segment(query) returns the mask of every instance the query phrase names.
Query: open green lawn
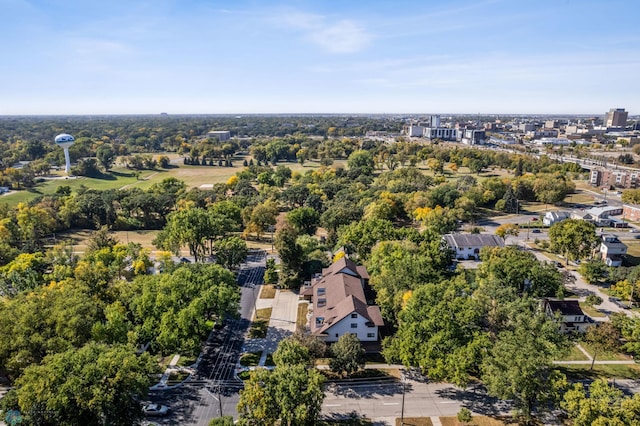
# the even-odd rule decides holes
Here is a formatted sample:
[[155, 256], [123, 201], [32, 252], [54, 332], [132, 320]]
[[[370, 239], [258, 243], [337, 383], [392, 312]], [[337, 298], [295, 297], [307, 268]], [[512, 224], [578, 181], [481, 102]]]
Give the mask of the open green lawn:
[[84, 185], [88, 188], [102, 190], [120, 188], [125, 186], [142, 182], [155, 172], [153, 171], [142, 171], [138, 181], [131, 171], [123, 168], [114, 168], [111, 173], [103, 178], [74, 177], [68, 179], [64, 178], [46, 179], [42, 183], [37, 183], [35, 187], [26, 190], [14, 191], [6, 195], [0, 196], [0, 202], [14, 206], [21, 202], [26, 202], [41, 195], [52, 194], [61, 186], [70, 186], [74, 191]]
[[[620, 353], [615, 353], [607, 352], [603, 353], [599, 351], [596, 355], [596, 360], [631, 360], [632, 358], [626, 354]], [[580, 342], [580, 344], [592, 357], [594, 353], [594, 350], [588, 343], [584, 342]]]
[[[53, 194], [59, 186], [67, 185], [76, 190], [83, 185], [91, 189], [106, 190], [133, 186], [146, 189], [168, 177], [174, 177], [183, 181], [189, 189], [198, 186], [225, 182], [232, 176], [243, 169], [243, 158], [233, 159], [233, 167], [207, 166], [190, 166], [181, 164], [169, 169], [143, 170], [138, 179], [133, 175], [133, 171], [122, 167], [114, 167], [104, 178], [74, 177], [67, 179], [63, 176], [55, 179], [46, 179], [33, 188], [26, 190], [14, 191], [0, 197], [0, 203], [6, 203], [13, 207], [21, 202], [25, 202], [45, 194]], [[294, 172], [304, 173], [321, 167], [319, 162], [309, 161], [303, 166], [296, 162], [284, 162], [277, 164], [289, 167]], [[346, 167], [346, 160], [336, 160], [332, 167]]]
[[255, 313], [255, 318], [256, 320], [260, 320], [260, 319], [269, 321], [271, 317], [272, 309], [273, 308], [270, 307], [266, 308], [258, 309]]
[[319, 426], [370, 426], [374, 424], [368, 419], [362, 419], [359, 418], [355, 419], [347, 419], [325, 420], [321, 420], [316, 423]]
[[270, 284], [264, 284], [262, 287], [260, 294], [260, 298], [263, 299], [274, 299], [276, 294], [276, 289], [274, 285]]
[[564, 198], [564, 202], [570, 205], [577, 204], [590, 204], [594, 202], [594, 196], [590, 194], [579, 192], [574, 194], [570, 194]]
[[[511, 419], [504, 420], [496, 418], [485, 416], [476, 416], [474, 415], [470, 424], [474, 426], [492, 426], [517, 425], [517, 423], [509, 421]], [[451, 416], [446, 417], [440, 417], [441, 424], [444, 426], [460, 426], [461, 424], [457, 419], [457, 417]]]
[[611, 378], [624, 379], [640, 379], [640, 365], [594, 365], [593, 370], [590, 370], [590, 364], [578, 364], [576, 365], [566, 365], [560, 366], [556, 365], [555, 368], [568, 376], [572, 380], [596, 379], [600, 378], [613, 379]]
[[298, 304], [297, 313], [297, 328], [302, 328], [306, 327], [307, 323], [308, 303], [300, 303]]
[[583, 311], [588, 315], [593, 318], [594, 317], [604, 317], [607, 315], [597, 309], [586, 304], [582, 302], [579, 302], [580, 306]]
[[565, 361], [579, 361], [588, 360], [588, 359], [585, 354], [581, 351], [574, 345], [573, 347], [572, 345], [570, 352], [565, 356], [558, 360]]
[[245, 353], [241, 355], [239, 362], [241, 366], [257, 366], [259, 363], [260, 358], [262, 354], [261, 350], [255, 352]]
[[[404, 419], [398, 418], [395, 419], [395, 425], [398, 426], [433, 426], [432, 420], [428, 417], [405, 417]], [[456, 426], [460, 424], [456, 423]]]

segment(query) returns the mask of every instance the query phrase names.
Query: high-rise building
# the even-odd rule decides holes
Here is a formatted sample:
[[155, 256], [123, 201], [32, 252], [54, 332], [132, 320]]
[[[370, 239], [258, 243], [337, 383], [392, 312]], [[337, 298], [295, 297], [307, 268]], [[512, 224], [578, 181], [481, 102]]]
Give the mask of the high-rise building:
[[605, 115], [605, 123], [604, 123], [606, 127], [625, 127], [627, 120], [628, 116], [628, 112], [626, 112], [624, 108], [611, 108]]

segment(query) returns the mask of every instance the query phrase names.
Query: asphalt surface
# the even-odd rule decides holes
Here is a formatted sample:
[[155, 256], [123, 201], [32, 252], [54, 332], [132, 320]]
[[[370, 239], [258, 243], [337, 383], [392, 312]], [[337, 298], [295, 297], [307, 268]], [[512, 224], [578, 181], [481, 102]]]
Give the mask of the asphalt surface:
[[235, 377], [235, 370], [244, 342], [244, 335], [252, 319], [255, 303], [260, 291], [265, 268], [266, 256], [264, 252], [250, 254], [245, 262], [240, 268], [237, 275], [237, 281], [241, 291], [239, 318], [226, 320], [223, 329], [212, 330], [203, 349], [197, 371], [190, 381], [175, 389], [165, 390], [152, 393], [149, 398], [150, 401], [168, 406], [171, 412], [167, 417], [152, 419], [157, 423], [163, 425], [182, 425], [207, 426], [212, 418], [236, 414], [236, 407], [239, 397], [238, 392], [242, 387], [242, 382]]

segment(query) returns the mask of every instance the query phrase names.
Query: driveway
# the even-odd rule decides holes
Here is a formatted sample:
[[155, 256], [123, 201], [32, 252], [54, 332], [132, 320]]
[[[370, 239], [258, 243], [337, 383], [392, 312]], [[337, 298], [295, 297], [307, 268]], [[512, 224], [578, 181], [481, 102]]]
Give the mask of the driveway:
[[[259, 365], [265, 365], [267, 355], [274, 352], [277, 348], [279, 342], [284, 338], [295, 333], [296, 329], [299, 297], [297, 293], [290, 290], [277, 290], [275, 297], [271, 302], [272, 311], [267, 331], [266, 337], [262, 339], [253, 339], [247, 340], [243, 349], [244, 351], [251, 352], [263, 350]], [[260, 299], [260, 305], [268, 304], [271, 300]]]

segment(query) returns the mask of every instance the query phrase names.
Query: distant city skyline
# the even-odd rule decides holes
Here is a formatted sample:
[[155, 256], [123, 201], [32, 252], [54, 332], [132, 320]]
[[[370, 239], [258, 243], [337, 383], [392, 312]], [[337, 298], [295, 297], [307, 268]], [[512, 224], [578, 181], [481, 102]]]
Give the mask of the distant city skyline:
[[636, 83], [640, 70], [640, 33], [635, 22], [640, 3], [621, 0], [545, 0], [525, 2], [503, 0], [403, 1], [228, 1], [183, 0], [84, 2], [77, 0], [0, 0], [3, 22], [0, 39], [3, 56], [0, 62], [0, 115], [160, 114], [356, 113], [527, 114], [582, 114], [602, 116], [612, 108], [625, 108], [631, 117], [640, 114], [640, 90]]

